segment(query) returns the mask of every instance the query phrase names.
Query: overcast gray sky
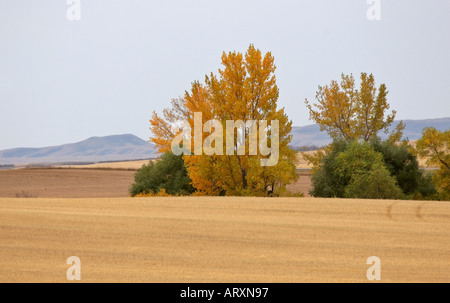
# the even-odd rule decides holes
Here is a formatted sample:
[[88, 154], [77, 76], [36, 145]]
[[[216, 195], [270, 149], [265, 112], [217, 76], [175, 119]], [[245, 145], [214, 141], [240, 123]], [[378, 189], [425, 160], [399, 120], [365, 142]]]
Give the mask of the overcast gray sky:
[[219, 1], [213, 0], [153, 1], [131, 0], [81, 0], [80, 20], [68, 21], [67, 10], [72, 7], [63, 0], [0, 0], [0, 149], [54, 145], [78, 141], [94, 136], [131, 133], [147, 140], [150, 135], [148, 121], [153, 110], [159, 112], [170, 105], [170, 99], [184, 94], [194, 80], [204, 81], [204, 75], [219, 70], [222, 51], [245, 51], [251, 42], [263, 52], [271, 51], [275, 58], [277, 82], [280, 90], [279, 106], [285, 107], [290, 118], [296, 126], [311, 124], [303, 99], [314, 100], [317, 87], [339, 79], [341, 73], [358, 75], [362, 72], [373, 73], [378, 84], [386, 83], [389, 91], [388, 100], [400, 119], [424, 119], [450, 116], [450, 0], [381, 0], [381, 20], [368, 21], [367, 10], [371, 7], [366, 0], [307, 0], [285, 1], [243, 0]]

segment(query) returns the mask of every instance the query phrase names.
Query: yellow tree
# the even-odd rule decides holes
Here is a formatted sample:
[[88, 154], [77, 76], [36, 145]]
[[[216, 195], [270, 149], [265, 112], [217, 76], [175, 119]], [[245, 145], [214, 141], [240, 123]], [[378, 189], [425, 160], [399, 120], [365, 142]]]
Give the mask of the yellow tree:
[[[210, 95], [208, 89], [202, 84], [196, 81], [192, 83], [191, 90], [185, 92], [184, 96], [172, 100], [171, 107], [163, 110], [163, 117], [161, 117], [154, 111], [150, 123], [150, 129], [154, 135], [150, 139], [156, 146], [159, 152], [163, 153], [171, 150], [173, 139], [183, 131], [174, 127], [180, 121], [187, 121], [191, 130], [191, 138], [194, 137], [194, 112], [202, 112], [202, 119], [201, 124], [209, 120], [214, 118], [210, 100]], [[190, 167], [189, 174], [194, 186], [202, 193], [208, 195], [216, 195], [220, 193], [221, 189], [215, 180], [215, 176], [211, 166], [212, 157], [206, 156], [189, 155], [184, 157], [186, 166]], [[206, 137], [206, 134], [202, 133], [202, 143]], [[191, 139], [191, 149], [193, 151], [194, 143]]]
[[[219, 69], [218, 76], [212, 73], [206, 77], [205, 85], [194, 82], [190, 92], [186, 92], [184, 97], [172, 101], [172, 108], [163, 111], [163, 118], [154, 113], [151, 121], [151, 129], [154, 135], [151, 139], [158, 147], [160, 151], [170, 150], [170, 143], [177, 134], [170, 131], [170, 125], [181, 118], [189, 122], [191, 133], [195, 137], [194, 113], [202, 112], [202, 124], [213, 119], [220, 123], [223, 134], [227, 139], [227, 143], [214, 141], [210, 146], [217, 152], [212, 155], [185, 155], [185, 163], [194, 186], [203, 194], [214, 195], [224, 192], [229, 195], [264, 195], [270, 192], [282, 191], [285, 186], [297, 178], [295, 171], [295, 152], [288, 147], [291, 139], [291, 124], [283, 109], [276, 108], [279, 94], [276, 83], [274, 59], [269, 52], [263, 57], [261, 52], [251, 45], [245, 55], [238, 52], [223, 53], [222, 58], [223, 69]], [[260, 144], [263, 137], [261, 132], [252, 132], [255, 128], [264, 130], [267, 135], [267, 146], [274, 146], [272, 140], [279, 142], [279, 160], [275, 166], [261, 166], [261, 160], [266, 160], [272, 156], [261, 152], [264, 146], [251, 144], [252, 133]], [[207, 131], [202, 133], [202, 142], [217, 131], [218, 125], [209, 126]], [[279, 128], [278, 137], [273, 131], [271, 121], [277, 121]], [[232, 121], [231, 131], [227, 132], [228, 121]], [[251, 125], [245, 122], [254, 121]]]
[[[348, 75], [342, 74], [340, 83], [333, 80], [329, 85], [319, 86], [316, 96], [317, 103], [311, 104], [307, 99], [305, 102], [310, 114], [310, 119], [320, 126], [321, 131], [326, 131], [333, 138], [342, 138], [346, 140], [359, 140], [368, 141], [376, 137], [380, 131], [388, 133], [389, 129], [395, 118], [396, 114], [394, 110], [389, 114], [385, 113], [390, 107], [387, 101], [387, 96], [388, 92], [385, 84], [381, 84], [377, 90], [373, 74], [361, 73], [361, 81], [359, 89], [355, 86], [355, 80], [352, 74]], [[303, 157], [313, 166], [313, 173], [318, 169], [322, 159], [330, 150], [329, 146], [326, 149], [320, 150], [314, 155], [309, 155], [302, 152]], [[401, 140], [403, 130], [405, 127], [404, 123], [400, 121], [390, 135], [388, 140], [393, 143]]]
[[[332, 138], [336, 138], [341, 137], [347, 140], [361, 140], [368, 141], [377, 136], [381, 130], [388, 134], [389, 128], [395, 118], [396, 112], [386, 113], [390, 106], [387, 101], [387, 96], [388, 92], [385, 84], [381, 84], [377, 90], [374, 78], [372, 74], [361, 73], [361, 81], [359, 90], [355, 86], [355, 80], [353, 75], [341, 75], [341, 84], [333, 80], [330, 85], [319, 86], [316, 96], [317, 103], [311, 104], [308, 100], [304, 100], [310, 112], [310, 118], [317, 123], [322, 131], [326, 131]], [[401, 133], [404, 128], [403, 122], [399, 122], [396, 129], [391, 135], [391, 140], [397, 140], [401, 138]]]
[[419, 156], [427, 158], [427, 164], [429, 165], [438, 166], [439, 168], [433, 175], [433, 182], [440, 193], [445, 200], [450, 200], [450, 129], [442, 132], [432, 127], [423, 129], [422, 137], [416, 142], [416, 146]]

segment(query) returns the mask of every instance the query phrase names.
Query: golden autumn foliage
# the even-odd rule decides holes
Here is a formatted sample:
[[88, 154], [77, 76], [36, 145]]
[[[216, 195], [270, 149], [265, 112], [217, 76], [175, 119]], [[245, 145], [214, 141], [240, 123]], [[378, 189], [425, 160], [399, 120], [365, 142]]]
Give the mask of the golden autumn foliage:
[[[311, 104], [307, 99], [305, 102], [310, 114], [310, 119], [320, 126], [321, 131], [326, 131], [333, 139], [342, 138], [348, 141], [357, 140], [369, 141], [377, 136], [380, 131], [388, 133], [389, 129], [395, 118], [396, 113], [394, 110], [389, 114], [385, 115], [390, 106], [387, 102], [387, 96], [388, 92], [385, 84], [381, 84], [377, 90], [375, 84], [375, 80], [372, 74], [361, 73], [361, 81], [359, 90], [355, 85], [355, 80], [352, 74], [348, 75], [341, 74], [341, 82], [333, 81], [328, 85], [323, 86], [319, 86], [316, 96], [317, 103]], [[302, 153], [303, 157], [313, 166], [313, 173], [317, 171], [322, 160], [325, 155], [331, 149], [328, 147], [321, 149], [314, 155], [310, 155]], [[400, 141], [405, 127], [403, 121], [400, 121], [390, 135], [388, 140], [393, 143]]]
[[[372, 74], [361, 73], [361, 81], [359, 90], [355, 86], [355, 80], [353, 75], [341, 75], [341, 84], [334, 80], [328, 85], [320, 86], [316, 94], [317, 103], [311, 104], [308, 100], [304, 100], [310, 112], [310, 118], [317, 123], [322, 131], [326, 131], [332, 138], [342, 137], [346, 140], [361, 140], [368, 141], [376, 137], [381, 130], [388, 134], [388, 129], [395, 119], [396, 112], [394, 111], [386, 115], [386, 112], [390, 107], [387, 101], [387, 96], [388, 92], [385, 84], [381, 84], [377, 91], [374, 78]], [[391, 141], [400, 140], [404, 125], [401, 121], [397, 126], [396, 130], [391, 134]]]
[[416, 148], [419, 156], [427, 158], [427, 165], [433, 166], [437, 166], [440, 168], [433, 175], [433, 183], [435, 184], [436, 188], [445, 200], [450, 200], [450, 129], [442, 132], [432, 127], [423, 129], [423, 137], [416, 142]]
[[[245, 55], [235, 52], [223, 53], [222, 58], [223, 68], [219, 70], [217, 75], [213, 73], [205, 77], [205, 84], [193, 82], [190, 91], [186, 91], [183, 97], [172, 100], [172, 108], [163, 110], [163, 117], [154, 112], [150, 121], [152, 134], [151, 141], [155, 144], [161, 153], [171, 149], [172, 139], [178, 134], [171, 131], [170, 126], [180, 120], [188, 121], [194, 138], [194, 127], [193, 122], [194, 112], [202, 112], [202, 124], [212, 119], [219, 120], [223, 127], [223, 135], [226, 136], [226, 120], [245, 121], [254, 120], [260, 126], [258, 121], [267, 120], [268, 125], [273, 120], [279, 120], [279, 160], [277, 165], [271, 167], [267, 166], [261, 166], [260, 161], [268, 156], [250, 155], [249, 129], [244, 127], [245, 151], [244, 155], [225, 155], [223, 142], [215, 142], [210, 147], [222, 148], [223, 155], [184, 155], [184, 161], [193, 185], [198, 191], [197, 195], [266, 195], [270, 192], [276, 193], [297, 178], [295, 171], [295, 152], [288, 147], [291, 140], [291, 123], [285, 113], [284, 108], [278, 109], [277, 104], [279, 93], [276, 83], [274, 59], [270, 52], [264, 55], [251, 44]], [[237, 130], [233, 133], [234, 141], [234, 148], [237, 149]], [[203, 131], [202, 136], [202, 142], [212, 133]], [[268, 146], [271, 146], [271, 133], [269, 129]]]

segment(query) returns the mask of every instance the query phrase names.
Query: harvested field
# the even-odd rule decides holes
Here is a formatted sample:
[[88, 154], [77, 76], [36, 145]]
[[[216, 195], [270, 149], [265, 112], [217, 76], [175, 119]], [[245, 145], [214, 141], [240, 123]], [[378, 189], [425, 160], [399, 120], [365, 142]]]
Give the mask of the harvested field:
[[122, 170], [64, 169], [47, 169], [28, 169], [8, 170], [0, 171], [0, 197], [28, 197], [61, 198], [121, 197], [129, 197], [128, 188], [133, 182], [135, 172]]
[[140, 169], [143, 165], [147, 164], [152, 160], [138, 160], [136, 161], [131, 161], [113, 162], [99, 163], [83, 165], [63, 165], [58, 167], [63, 168], [79, 168], [100, 169], [117, 169], [132, 170], [136, 170]]
[[72, 255], [81, 259], [81, 282], [366, 282], [367, 260], [370, 256], [378, 256], [381, 261], [381, 282], [450, 282], [450, 203], [435, 202], [356, 200], [302, 198], [253, 198], [213, 197], [168, 198], [32, 199], [0, 198], [0, 282], [66, 282], [67, 258]]
[[[52, 168], [32, 169], [0, 170], [0, 197], [59, 198], [66, 198], [129, 197], [128, 189], [134, 180], [135, 171], [127, 171], [123, 165], [122, 169], [96, 168], [82, 169]], [[309, 173], [301, 171], [299, 180], [287, 187], [292, 192], [303, 192], [307, 197], [311, 185]]]
[[[301, 152], [298, 152], [297, 155], [297, 159], [296, 168], [299, 169], [303, 169], [303, 170], [307, 169], [311, 169], [312, 167], [304, 158]], [[317, 152], [315, 151], [308, 151], [303, 153], [310, 155], [313, 155]]]
[[299, 177], [297, 181], [292, 183], [285, 187], [292, 193], [299, 193], [299, 192], [303, 193], [306, 197], [310, 197], [310, 196], [309, 192], [312, 187], [311, 178], [310, 172], [306, 171], [299, 171], [298, 173]]

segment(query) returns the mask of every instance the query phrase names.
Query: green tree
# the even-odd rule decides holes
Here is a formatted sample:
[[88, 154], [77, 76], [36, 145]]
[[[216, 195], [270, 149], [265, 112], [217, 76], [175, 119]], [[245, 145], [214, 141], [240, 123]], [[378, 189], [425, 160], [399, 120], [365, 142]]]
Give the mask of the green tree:
[[350, 198], [375, 199], [401, 199], [403, 196], [401, 189], [397, 186], [395, 178], [391, 176], [388, 170], [382, 165], [378, 163], [372, 167], [370, 171], [362, 172], [357, 174], [353, 174], [350, 182], [345, 190], [345, 197]]
[[403, 197], [402, 191], [398, 186], [395, 178], [390, 173], [384, 164], [383, 157], [381, 153], [375, 151], [373, 147], [368, 143], [360, 143], [353, 141], [348, 145], [346, 150], [338, 155], [336, 159], [336, 173], [343, 178], [349, 181], [345, 188], [344, 197], [349, 198], [395, 199]]
[[174, 195], [189, 195], [195, 192], [195, 188], [191, 185], [191, 180], [184, 165], [183, 156], [177, 156], [170, 152], [166, 152], [157, 162], [151, 161], [136, 172], [134, 180], [135, 181], [130, 188], [130, 194], [133, 196], [143, 193], [157, 193], [164, 189], [167, 194]]
[[343, 139], [335, 139], [331, 145], [329, 152], [323, 156], [318, 169], [314, 173], [312, 177], [313, 189], [310, 193], [314, 196], [327, 197], [358, 198], [391, 199], [397, 199], [403, 197], [403, 193], [397, 184], [396, 178], [391, 175], [384, 163], [382, 154], [374, 150], [373, 146], [367, 142], [363, 143], [356, 141], [347, 141]]
[[326, 153], [323, 153], [320, 158], [316, 158], [317, 161], [314, 166], [311, 179], [312, 183], [312, 189], [310, 192], [311, 195], [317, 197], [344, 197], [346, 187], [350, 180], [347, 176], [338, 174], [336, 170], [337, 166], [336, 163], [336, 159], [338, 155], [346, 150], [349, 143], [342, 139], [335, 139], [329, 146]]
[[410, 151], [410, 147], [407, 142], [403, 142], [400, 144], [395, 144], [387, 140], [382, 142], [378, 137], [370, 142], [376, 152], [377, 151], [383, 155], [383, 161], [392, 176], [396, 178], [399, 186], [404, 194], [412, 198], [417, 197], [430, 197], [436, 193], [428, 178], [420, 167], [416, 156]]

